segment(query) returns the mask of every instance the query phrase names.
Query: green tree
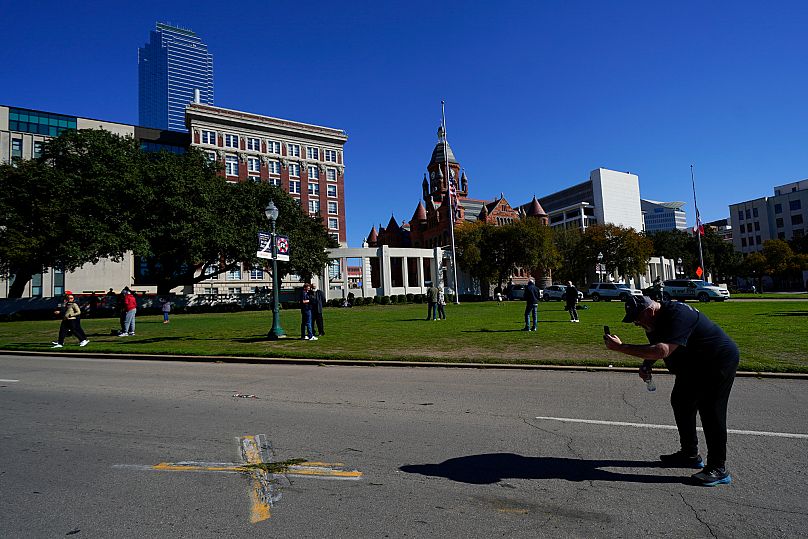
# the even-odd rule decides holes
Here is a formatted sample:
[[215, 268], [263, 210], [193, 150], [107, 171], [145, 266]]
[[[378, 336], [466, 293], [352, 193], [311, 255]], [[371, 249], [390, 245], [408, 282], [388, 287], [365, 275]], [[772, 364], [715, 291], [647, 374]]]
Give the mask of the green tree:
[[653, 242], [648, 238], [632, 229], [610, 224], [604, 225], [593, 225], [584, 232], [581, 244], [581, 254], [582, 260], [589, 268], [594, 267], [598, 262], [598, 253], [603, 255], [601, 263], [604, 264], [608, 273], [616, 273], [620, 276], [625, 277], [645, 273], [648, 261], [653, 254]]
[[16, 161], [0, 165], [0, 257], [0, 273], [14, 278], [9, 290], [9, 297], [21, 297], [33, 275], [56, 267], [70, 272], [87, 263], [97, 263], [102, 257], [119, 261], [126, 251], [143, 245], [143, 239], [132, 225], [133, 215], [139, 211], [137, 203], [142, 194], [138, 180], [141, 152], [136, 140], [100, 130], [70, 130], [44, 143], [42, 158], [30, 161]]
[[466, 221], [455, 228], [455, 239], [457, 250], [457, 260], [458, 266], [470, 275], [480, 281], [482, 292], [486, 297], [491, 282], [496, 278], [498, 271], [497, 265], [488, 251], [489, 239], [495, 226], [481, 221], [470, 223]]
[[159, 294], [165, 294], [177, 286], [194, 284], [231, 270], [244, 263], [264, 265], [256, 258], [258, 230], [270, 230], [264, 210], [271, 198], [279, 210], [276, 232], [290, 236], [290, 262], [278, 264], [281, 275], [293, 272], [305, 277], [321, 272], [328, 262], [327, 247], [336, 247], [337, 243], [329, 237], [320, 218], [307, 217], [293, 199], [278, 188], [265, 183], [226, 183], [218, 173], [218, 165], [209, 161], [201, 152], [191, 148], [187, 153], [180, 155], [164, 152], [150, 155], [143, 172], [143, 184], [147, 193], [137, 225], [146, 241], [146, 248], [135, 253], [145, 258], [149, 281], [157, 284]]
[[581, 245], [583, 238], [581, 231], [577, 229], [556, 228], [552, 229], [553, 233], [553, 241], [559, 257], [559, 262], [554, 273], [555, 281], [562, 282], [570, 281], [581, 284], [587, 282], [589, 272], [592, 268], [587, 262], [582, 255]]

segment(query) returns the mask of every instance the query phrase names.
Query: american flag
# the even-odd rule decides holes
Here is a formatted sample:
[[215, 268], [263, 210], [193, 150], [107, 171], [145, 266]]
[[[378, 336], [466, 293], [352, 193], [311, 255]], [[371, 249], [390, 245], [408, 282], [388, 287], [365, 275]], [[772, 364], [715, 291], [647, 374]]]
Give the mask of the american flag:
[[449, 193], [450, 203], [455, 213], [457, 212], [457, 208], [458, 204], [457, 195], [456, 183], [454, 179], [449, 180]]
[[695, 225], [693, 229], [694, 234], [698, 233], [702, 236], [704, 236], [704, 228], [700, 220], [700, 214], [697, 207], [696, 210], [696, 221]]

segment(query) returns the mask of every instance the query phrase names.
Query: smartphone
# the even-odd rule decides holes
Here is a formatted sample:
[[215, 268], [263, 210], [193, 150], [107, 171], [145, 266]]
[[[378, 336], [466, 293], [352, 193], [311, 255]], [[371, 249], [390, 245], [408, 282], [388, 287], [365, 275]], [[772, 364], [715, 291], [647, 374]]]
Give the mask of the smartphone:
[[611, 335], [609, 326], [605, 326], [603, 327], [604, 331], [604, 334], [607, 335]]

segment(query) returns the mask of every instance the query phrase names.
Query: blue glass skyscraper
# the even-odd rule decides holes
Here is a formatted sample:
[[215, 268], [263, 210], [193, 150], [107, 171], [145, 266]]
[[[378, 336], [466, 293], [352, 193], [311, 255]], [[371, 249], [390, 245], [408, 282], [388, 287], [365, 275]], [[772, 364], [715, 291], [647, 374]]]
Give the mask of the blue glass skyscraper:
[[138, 50], [139, 90], [139, 122], [140, 126], [181, 131], [187, 131], [185, 124], [185, 106], [194, 100], [195, 89], [200, 91], [200, 103], [213, 105], [214, 92], [213, 77], [213, 59], [205, 43], [192, 31], [157, 22], [155, 31], [150, 32], [150, 41]]

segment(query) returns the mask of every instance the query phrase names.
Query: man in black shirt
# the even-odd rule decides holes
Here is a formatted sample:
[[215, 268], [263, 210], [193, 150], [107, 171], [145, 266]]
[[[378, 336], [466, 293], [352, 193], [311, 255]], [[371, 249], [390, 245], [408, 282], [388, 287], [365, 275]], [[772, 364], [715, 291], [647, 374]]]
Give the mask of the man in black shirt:
[[[730, 483], [732, 478], [725, 468], [727, 435], [726, 418], [728, 401], [739, 360], [739, 352], [736, 344], [722, 329], [693, 307], [681, 302], [656, 302], [645, 296], [629, 298], [625, 305], [626, 312], [623, 322], [633, 323], [645, 329], [650, 345], [626, 345], [615, 335], [605, 335], [604, 340], [608, 349], [645, 359], [639, 375], [644, 381], [650, 376], [652, 363], [663, 358], [666, 367], [677, 377], [670, 397], [680, 438], [681, 449], [673, 454], [659, 456], [662, 463], [667, 466], [705, 468], [692, 478], [706, 487]], [[708, 450], [706, 468], [698, 450], [698, 439], [696, 433], [696, 415], [697, 411], [701, 419]]]
[[[535, 283], [535, 279], [531, 277], [527, 285], [524, 290], [524, 298], [526, 302], [525, 312], [524, 315], [525, 323], [523, 331], [536, 331], [538, 318], [538, 304], [541, 294]], [[530, 319], [532, 316], [532, 327], [530, 324]]]

